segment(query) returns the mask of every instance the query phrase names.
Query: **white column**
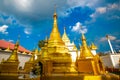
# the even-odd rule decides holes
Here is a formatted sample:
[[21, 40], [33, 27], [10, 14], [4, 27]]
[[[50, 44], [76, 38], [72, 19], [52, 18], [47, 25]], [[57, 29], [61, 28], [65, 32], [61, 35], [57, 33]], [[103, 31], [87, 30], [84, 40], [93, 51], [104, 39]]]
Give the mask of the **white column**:
[[112, 54], [114, 54], [114, 53], [110, 40], [108, 35], [106, 36], [110, 47]]

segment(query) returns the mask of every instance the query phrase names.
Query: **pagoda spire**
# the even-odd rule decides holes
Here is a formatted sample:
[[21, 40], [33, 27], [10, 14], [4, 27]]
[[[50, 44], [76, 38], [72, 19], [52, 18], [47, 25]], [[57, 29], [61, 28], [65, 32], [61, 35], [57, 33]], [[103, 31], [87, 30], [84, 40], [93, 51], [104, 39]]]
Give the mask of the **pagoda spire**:
[[9, 62], [18, 62], [18, 54], [17, 54], [19, 46], [19, 37], [18, 35], [18, 39], [15, 45], [14, 44], [14, 49], [12, 53], [8, 59], [6, 60]]
[[75, 44], [74, 45], [73, 50], [77, 50], [77, 48]]
[[5, 51], [11, 51], [10, 48], [10, 44], [9, 42], [8, 47]]
[[70, 42], [70, 40], [67, 35], [66, 32], [66, 27], [64, 27], [64, 32], [62, 38], [63, 41], [66, 42]]
[[92, 42], [90, 47], [92, 50], [96, 50], [97, 48], [97, 46]]
[[61, 38], [60, 33], [58, 29], [57, 21], [57, 17], [56, 8], [55, 9], [53, 17], [53, 21], [54, 19], [53, 24], [53, 28], [51, 33], [50, 36], [48, 43], [49, 43], [48, 46], [59, 46], [57, 45], [61, 46], [59, 45], [64, 45], [64, 43]]
[[83, 33], [82, 34], [82, 39], [81, 37], [82, 41], [82, 45], [81, 49], [82, 47], [81, 51], [80, 58], [89, 58], [93, 57], [93, 55], [90, 50], [90, 49], [87, 44], [86, 41], [86, 39]]
[[34, 51], [31, 56], [29, 60], [29, 62], [34, 62], [35, 60], [35, 51]]

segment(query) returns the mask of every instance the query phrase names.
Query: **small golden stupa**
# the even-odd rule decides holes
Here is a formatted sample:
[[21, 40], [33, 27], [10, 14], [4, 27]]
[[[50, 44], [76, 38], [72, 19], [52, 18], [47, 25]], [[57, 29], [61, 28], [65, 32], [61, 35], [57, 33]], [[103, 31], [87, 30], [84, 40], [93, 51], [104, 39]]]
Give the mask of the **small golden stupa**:
[[11, 52], [10, 48], [10, 44], [9, 44], [7, 49], [4, 50], [10, 52]]
[[18, 53], [17, 53], [19, 45], [19, 40], [18, 40], [15, 45], [14, 48], [13, 52], [12, 53], [8, 59], [7, 60], [3, 60], [0, 65], [0, 72], [1, 72], [0, 76], [0, 80], [8, 78], [9, 79], [14, 79], [12, 78], [17, 79], [18, 77], [18, 68], [19, 62], [18, 57]]
[[96, 55], [95, 57], [91, 52], [90, 48], [87, 46], [86, 39], [83, 33], [82, 35], [82, 43], [80, 55], [79, 59], [76, 61], [78, 71], [82, 73], [91, 73], [95, 75], [102, 74], [100, 73], [105, 73], [105, 70], [99, 57], [99, 56]]

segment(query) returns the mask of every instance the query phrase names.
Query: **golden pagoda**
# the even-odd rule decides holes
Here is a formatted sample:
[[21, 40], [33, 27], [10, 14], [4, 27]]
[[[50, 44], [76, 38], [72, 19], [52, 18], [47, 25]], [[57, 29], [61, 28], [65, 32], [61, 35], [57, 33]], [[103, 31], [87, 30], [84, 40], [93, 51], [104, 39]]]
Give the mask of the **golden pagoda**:
[[48, 53], [64, 53], [68, 52], [68, 50], [65, 46], [65, 44], [61, 38], [60, 33], [58, 29], [57, 20], [57, 16], [56, 12], [54, 12], [53, 19], [54, 19], [52, 33], [51, 31], [50, 37], [48, 41], [48, 46], [47, 44], [48, 48]]
[[14, 79], [17, 79], [18, 77], [18, 68], [19, 62], [18, 57], [18, 53], [17, 53], [19, 45], [19, 39], [14, 46], [14, 49], [12, 53], [8, 59], [1, 62], [0, 67], [0, 73], [1, 71], [0, 79], [3, 80], [1, 79], [6, 79], [6, 76], [8, 79], [12, 79], [14, 76]]
[[45, 68], [44, 72], [47, 74], [49, 74], [57, 72], [69, 72], [71, 67], [71, 63], [72, 61], [71, 56], [68, 52], [68, 49], [65, 45], [65, 44], [62, 39], [60, 35], [60, 33], [58, 29], [57, 22], [57, 16], [56, 12], [54, 12], [53, 19], [54, 19], [53, 23], [53, 27], [51, 32], [50, 34], [50, 38], [45, 40], [45, 44], [44, 45], [41, 49], [41, 57], [42, 59], [41, 64], [42, 62]]
[[86, 39], [83, 33], [82, 35], [82, 46], [79, 48], [81, 48], [80, 52], [81, 50], [80, 55], [79, 59], [76, 61], [77, 70], [82, 73], [92, 74], [97, 75], [105, 73], [105, 70], [101, 61], [100, 57], [98, 55], [94, 56], [91, 52], [91, 51], [86, 42]]
[[92, 58], [93, 56], [93, 55], [90, 50], [90, 49], [87, 45], [85, 36], [84, 35], [83, 33], [82, 36], [82, 43], [80, 55], [80, 58]]

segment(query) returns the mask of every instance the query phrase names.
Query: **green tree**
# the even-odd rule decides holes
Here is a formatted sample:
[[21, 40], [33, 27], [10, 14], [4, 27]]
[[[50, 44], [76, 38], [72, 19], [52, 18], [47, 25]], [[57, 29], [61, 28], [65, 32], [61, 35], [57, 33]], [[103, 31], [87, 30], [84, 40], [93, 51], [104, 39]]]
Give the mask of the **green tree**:
[[38, 47], [40, 48], [44, 46], [45, 42], [44, 40], [40, 40], [38, 43]]

